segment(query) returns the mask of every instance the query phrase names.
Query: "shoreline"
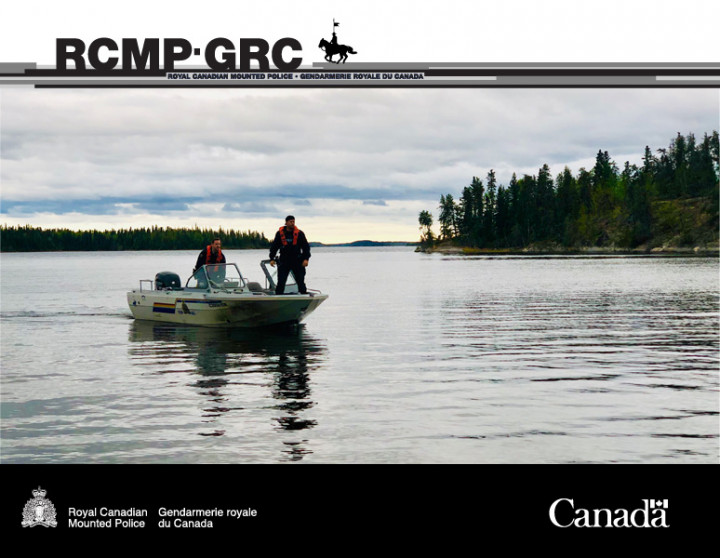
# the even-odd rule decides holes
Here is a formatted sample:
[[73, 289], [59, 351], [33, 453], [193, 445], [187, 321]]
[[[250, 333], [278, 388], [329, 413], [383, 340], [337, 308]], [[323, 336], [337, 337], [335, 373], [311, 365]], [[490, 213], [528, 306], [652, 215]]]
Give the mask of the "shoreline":
[[520, 249], [516, 248], [486, 249], [458, 246], [448, 246], [424, 247], [418, 246], [415, 251], [429, 254], [438, 253], [444, 255], [475, 256], [657, 256], [661, 257], [676, 256], [720, 257], [720, 247], [715, 246], [709, 247], [658, 247], [650, 249], [645, 247], [633, 249], [623, 249], [596, 247], [574, 248], [565, 248], [567, 249], [531, 247]]

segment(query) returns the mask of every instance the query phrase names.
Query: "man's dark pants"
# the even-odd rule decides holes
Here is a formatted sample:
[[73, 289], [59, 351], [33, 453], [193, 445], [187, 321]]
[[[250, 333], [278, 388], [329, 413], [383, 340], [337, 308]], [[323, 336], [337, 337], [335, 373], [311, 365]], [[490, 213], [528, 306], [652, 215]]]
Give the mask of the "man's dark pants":
[[278, 280], [276, 288], [276, 294], [283, 294], [289, 272], [292, 271], [298, 286], [299, 292], [302, 294], [306, 294], [307, 290], [304, 279], [306, 271], [300, 260], [291, 265], [287, 265], [280, 262], [278, 264]]

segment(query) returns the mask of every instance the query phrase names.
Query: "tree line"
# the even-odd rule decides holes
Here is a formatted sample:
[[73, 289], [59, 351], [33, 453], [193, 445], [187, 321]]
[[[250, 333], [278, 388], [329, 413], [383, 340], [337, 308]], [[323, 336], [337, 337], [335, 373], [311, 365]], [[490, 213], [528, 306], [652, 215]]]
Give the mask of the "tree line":
[[452, 240], [465, 246], [481, 248], [521, 248], [533, 245], [553, 244], [565, 247], [610, 246], [634, 248], [650, 241], [661, 212], [665, 225], [680, 217], [664, 206], [662, 202], [702, 199], [716, 230], [718, 225], [718, 202], [720, 195], [718, 188], [719, 164], [718, 131], [713, 132], [698, 142], [692, 133], [685, 136], [678, 133], [667, 148], [658, 149], [655, 153], [647, 146], [640, 166], [627, 162], [620, 169], [606, 151], [598, 150], [593, 169], [581, 168], [575, 176], [568, 167], [553, 178], [547, 163], [541, 167], [537, 175], [513, 175], [507, 186], [497, 184], [494, 170], [489, 171], [484, 181], [477, 177], [464, 187], [457, 202], [451, 193], [441, 196], [438, 220], [441, 232], [437, 238], [432, 229], [434, 216], [428, 211], [422, 211], [419, 216], [422, 243], [427, 245], [438, 241]]
[[3, 225], [0, 229], [0, 250], [4, 252], [66, 251], [108, 251], [131, 250], [190, 250], [201, 249], [218, 237], [222, 240], [223, 248], [232, 249], [256, 249], [268, 248], [270, 243], [263, 233], [252, 231], [243, 232], [234, 230], [189, 228], [152, 227], [97, 231], [93, 230], [45, 229], [28, 225], [13, 227]]

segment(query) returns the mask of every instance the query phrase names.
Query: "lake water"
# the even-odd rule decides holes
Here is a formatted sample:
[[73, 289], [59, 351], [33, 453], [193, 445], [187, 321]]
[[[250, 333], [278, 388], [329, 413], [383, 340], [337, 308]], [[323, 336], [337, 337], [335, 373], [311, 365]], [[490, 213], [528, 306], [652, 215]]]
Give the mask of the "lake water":
[[[401, 248], [315, 248], [308, 272], [308, 285], [331, 295], [297, 332], [248, 331], [171, 326], [132, 320], [125, 298], [126, 291], [166, 269], [188, 277], [198, 252], [157, 252], [1, 254], [2, 463], [576, 463], [718, 463], [719, 271], [717, 258], [595, 257], [456, 257], [420, 254]], [[261, 279], [259, 263], [267, 251], [226, 251], [250, 280]]]

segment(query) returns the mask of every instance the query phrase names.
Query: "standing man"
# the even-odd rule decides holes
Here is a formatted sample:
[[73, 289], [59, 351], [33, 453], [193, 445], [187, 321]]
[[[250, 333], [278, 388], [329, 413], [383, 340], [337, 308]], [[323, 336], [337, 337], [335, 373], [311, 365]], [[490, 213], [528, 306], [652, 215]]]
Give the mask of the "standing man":
[[203, 250], [199, 254], [193, 273], [195, 273], [198, 269], [204, 265], [215, 263], [226, 263], [226, 259], [221, 250], [221, 239], [216, 237], [213, 241], [211, 245], [209, 245]]
[[278, 230], [271, 245], [269, 257], [273, 266], [277, 263], [275, 256], [279, 249], [278, 274], [278, 280], [276, 288], [276, 294], [283, 294], [289, 272], [292, 271], [298, 285], [300, 294], [306, 294], [307, 290], [304, 279], [310, 256], [310, 246], [303, 232], [295, 226], [295, 217], [289, 214], [285, 220], [285, 225]]

